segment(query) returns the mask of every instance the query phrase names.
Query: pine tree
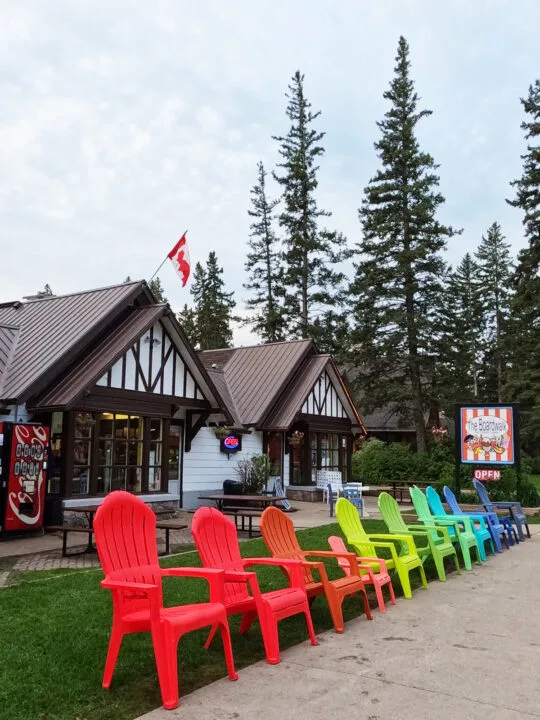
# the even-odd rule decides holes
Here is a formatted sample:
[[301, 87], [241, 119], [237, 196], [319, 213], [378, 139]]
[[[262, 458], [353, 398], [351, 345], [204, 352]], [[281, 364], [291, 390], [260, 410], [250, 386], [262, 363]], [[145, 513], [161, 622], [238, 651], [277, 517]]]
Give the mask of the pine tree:
[[166, 303], [167, 299], [164, 294], [164, 290], [161, 283], [159, 276], [158, 276], [153, 279], [149, 281], [148, 286], [157, 302], [162, 303]]
[[230, 347], [232, 342], [232, 334], [231, 323], [233, 319], [231, 311], [235, 304], [232, 293], [224, 292], [223, 269], [219, 267], [217, 260], [216, 253], [212, 251], [209, 255], [205, 270], [199, 262], [195, 268], [191, 292], [194, 298], [195, 304], [196, 323], [198, 344], [201, 350]]
[[197, 322], [197, 315], [195, 310], [189, 307], [185, 303], [183, 309], [178, 313], [177, 318], [189, 341], [194, 348], [199, 347], [199, 340]]
[[441, 254], [447, 240], [457, 231], [440, 223], [435, 216], [444, 199], [438, 190], [439, 180], [433, 158], [420, 150], [415, 131], [420, 120], [430, 115], [430, 111], [417, 109], [419, 99], [410, 76], [409, 48], [405, 39], [400, 37], [394, 78], [384, 96], [392, 105], [379, 125], [382, 138], [374, 144], [383, 166], [370, 181], [359, 213], [363, 230], [363, 239], [359, 245], [360, 258], [351, 290], [356, 325], [353, 337], [355, 350], [353, 359], [359, 369], [369, 405], [373, 408], [395, 403], [403, 416], [411, 416], [415, 427], [417, 450], [424, 453], [426, 447], [424, 412], [431, 408], [435, 347], [444, 287], [441, 279], [447, 269]]
[[478, 278], [478, 266], [468, 252], [459, 265], [447, 278], [440, 318], [440, 331], [437, 342], [438, 349], [437, 353], [439, 360], [436, 367], [436, 379], [437, 394], [447, 412], [451, 414], [453, 403], [458, 402], [468, 402], [478, 398], [478, 375], [480, 366], [481, 346], [480, 332], [483, 325], [483, 308], [481, 298], [481, 288]]
[[255, 312], [247, 321], [266, 343], [284, 340], [283, 272], [277, 238], [273, 229], [273, 211], [279, 202], [278, 200], [268, 200], [266, 192], [266, 173], [262, 162], [258, 162], [258, 181], [251, 191], [252, 209], [247, 212], [255, 220], [250, 226], [249, 252], [244, 266], [249, 275], [249, 280], [243, 287], [254, 292], [246, 302], [247, 306]]
[[[510, 252], [510, 244], [506, 242], [498, 223], [494, 222], [483, 237], [475, 256], [478, 266], [478, 278], [482, 286], [483, 318], [482, 336], [486, 362], [482, 370], [482, 395], [484, 400], [502, 402], [502, 392], [506, 363], [503, 350], [504, 338], [508, 323], [510, 296], [510, 279], [513, 267]], [[490, 376], [495, 382], [490, 382]]]
[[[322, 327], [328, 335], [333, 332], [324, 321], [324, 313], [328, 310], [339, 312], [343, 303], [342, 285], [345, 275], [337, 269], [337, 264], [351, 255], [341, 234], [320, 227], [320, 219], [332, 215], [318, 208], [316, 199], [318, 160], [324, 153], [321, 141], [325, 133], [313, 129], [313, 123], [321, 114], [312, 112], [311, 105], [304, 95], [304, 76], [297, 70], [289, 86], [287, 115], [292, 124], [286, 137], [273, 137], [280, 143], [279, 152], [283, 161], [277, 165], [282, 170], [282, 174], [274, 173], [274, 177], [283, 189], [283, 210], [278, 221], [284, 232], [285, 259], [285, 301], [288, 336], [292, 338], [309, 338], [320, 334]], [[314, 323], [318, 320], [319, 327], [314, 334]]]
[[516, 191], [515, 199], [507, 201], [524, 212], [523, 223], [528, 244], [518, 255], [516, 268], [513, 277], [514, 294], [511, 301], [511, 326], [509, 348], [510, 367], [508, 372], [507, 389], [509, 396], [520, 404], [522, 416], [522, 438], [529, 449], [537, 452], [540, 436], [540, 336], [540, 79], [530, 86], [527, 98], [521, 100], [527, 118], [521, 125], [527, 141], [527, 152], [522, 156], [523, 170], [521, 177], [511, 183]]

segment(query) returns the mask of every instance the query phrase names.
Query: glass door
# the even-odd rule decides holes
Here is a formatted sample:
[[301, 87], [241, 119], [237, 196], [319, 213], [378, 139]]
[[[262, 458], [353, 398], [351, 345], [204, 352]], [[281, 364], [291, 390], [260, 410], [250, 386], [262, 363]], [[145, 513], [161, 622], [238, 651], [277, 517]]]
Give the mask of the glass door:
[[168, 449], [168, 491], [175, 495], [179, 495], [180, 491], [180, 484], [182, 468], [182, 453], [183, 431], [183, 426], [171, 423], [169, 428]]

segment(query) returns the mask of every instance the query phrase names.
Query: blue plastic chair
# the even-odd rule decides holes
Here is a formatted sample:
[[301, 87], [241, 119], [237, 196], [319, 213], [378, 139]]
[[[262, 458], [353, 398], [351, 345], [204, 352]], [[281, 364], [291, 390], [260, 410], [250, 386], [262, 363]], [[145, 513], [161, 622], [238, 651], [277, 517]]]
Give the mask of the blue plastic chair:
[[470, 518], [472, 529], [476, 537], [481, 559], [486, 562], [487, 557], [485, 547], [485, 541], [489, 542], [492, 555], [496, 555], [491, 535], [483, 517], [473, 517], [469, 515], [451, 513], [447, 513], [439, 495], [433, 487], [429, 486], [426, 489], [426, 495], [431, 509], [434, 515], [451, 519], [459, 520], [464, 517]]
[[364, 503], [360, 489], [360, 486], [356, 483], [350, 483], [343, 486], [343, 497], [347, 499], [356, 507], [360, 514], [360, 517], [364, 518]]
[[472, 518], [483, 518], [486, 522], [489, 531], [498, 552], [503, 553], [501, 539], [502, 538], [507, 549], [513, 544], [513, 537], [508, 538], [505, 527], [500, 521], [497, 513], [475, 511], [477, 512], [468, 512], [462, 511], [453, 492], [448, 486], [444, 486], [443, 490], [446, 501], [453, 515], [466, 515]]
[[292, 506], [286, 498], [286, 492], [283, 485], [280, 477], [276, 477], [274, 484], [274, 495], [282, 498], [281, 503], [284, 510], [291, 510]]
[[[520, 541], [525, 539], [522, 528], [522, 526], [525, 526], [527, 537], [531, 537], [528, 525], [520, 503], [516, 501], [491, 501], [488, 492], [482, 483], [473, 479], [473, 483], [479, 499], [487, 512], [496, 512], [497, 509], [508, 510], [509, 516], [515, 527], [518, 537]], [[500, 519], [504, 522], [504, 518]]]

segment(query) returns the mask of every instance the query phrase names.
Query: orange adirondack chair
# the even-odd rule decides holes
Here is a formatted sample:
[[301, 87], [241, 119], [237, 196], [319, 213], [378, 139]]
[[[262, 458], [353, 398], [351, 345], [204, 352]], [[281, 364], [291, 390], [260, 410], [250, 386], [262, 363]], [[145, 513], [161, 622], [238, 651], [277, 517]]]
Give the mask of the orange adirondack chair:
[[[345, 597], [357, 593], [362, 595], [365, 613], [368, 619], [372, 619], [367, 596], [363, 582], [360, 578], [356, 555], [348, 552], [343, 553], [317, 550], [311, 551], [305, 551], [301, 549], [296, 536], [293, 523], [287, 515], [277, 508], [269, 506], [261, 515], [260, 527], [265, 544], [274, 558], [301, 560], [303, 568], [303, 577], [308, 598], [312, 603], [316, 596], [325, 594], [336, 632], [340, 633], [344, 632], [344, 624], [342, 610], [342, 604]], [[307, 561], [307, 557], [344, 558], [348, 560], [350, 564], [351, 574], [335, 580], [330, 580], [327, 575], [325, 567], [322, 562]], [[313, 576], [312, 570], [317, 570], [319, 581], [315, 580]]]
[[[102, 684], [104, 688], [109, 688], [123, 637], [127, 634], [137, 632], [151, 632], [163, 704], [166, 709], [177, 708], [179, 700], [178, 681], [177, 644], [183, 634], [207, 626], [220, 626], [229, 678], [236, 681], [231, 641], [224, 601], [224, 571], [203, 568], [161, 568], [158, 563], [155, 514], [142, 500], [125, 491], [114, 491], [106, 497], [96, 513], [94, 527], [97, 549], [105, 576], [100, 586], [111, 590], [113, 602], [113, 623]], [[210, 587], [210, 602], [171, 607], [163, 607], [162, 576], [195, 577], [207, 579]]]
[[[317, 645], [306, 592], [302, 576], [302, 564], [297, 560], [258, 558], [241, 558], [236, 528], [234, 522], [217, 510], [209, 507], [201, 507], [195, 512], [191, 529], [197, 549], [205, 567], [223, 569], [225, 573], [225, 606], [227, 615], [243, 613], [239, 632], [246, 634], [258, 614], [268, 664], [278, 664], [280, 659], [278, 629], [277, 624], [279, 620], [300, 613], [305, 613], [308, 630], [312, 645]], [[290, 587], [261, 594], [255, 572], [246, 572], [246, 568], [253, 565], [270, 565], [279, 566], [285, 570], [290, 580]], [[213, 626], [205, 647], [211, 643], [217, 626]]]

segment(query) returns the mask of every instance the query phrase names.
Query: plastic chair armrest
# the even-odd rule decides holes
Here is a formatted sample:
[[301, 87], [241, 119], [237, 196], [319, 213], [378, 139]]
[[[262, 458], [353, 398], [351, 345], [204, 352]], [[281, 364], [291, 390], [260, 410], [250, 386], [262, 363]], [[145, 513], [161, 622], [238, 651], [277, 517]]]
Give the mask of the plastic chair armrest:
[[126, 581], [109, 579], [105, 578], [101, 583], [101, 587], [115, 591], [128, 591], [141, 593], [147, 597], [150, 605], [150, 613], [152, 621], [159, 622], [161, 605], [159, 594], [160, 589], [156, 584], [141, 583]]
[[352, 574], [358, 574], [358, 570], [357, 555], [352, 552], [317, 551], [304, 551], [304, 557], [318, 557], [333, 558], [337, 560], [341, 558], [348, 560]]
[[370, 538], [380, 538], [390, 539], [406, 543], [408, 550], [410, 554], [417, 554], [416, 546], [413, 537], [409, 534], [393, 534], [389, 537], [388, 535], [381, 535], [375, 534], [367, 536]]
[[375, 570], [369, 565], [364, 565], [365, 562], [370, 562], [378, 564], [379, 568], [379, 573], [386, 573], [388, 572], [385, 560], [381, 558], [374, 558], [363, 556], [358, 558], [357, 559], [358, 563], [358, 567], [364, 569], [368, 569]]
[[210, 602], [224, 603], [224, 577], [225, 571], [221, 569], [207, 568], [182, 567], [180, 568], [166, 568], [161, 571], [164, 576], [171, 576], [201, 578], [207, 580], [209, 585], [210, 597]]
[[254, 564], [267, 565], [282, 567], [291, 572], [290, 573], [289, 577], [292, 586], [303, 588], [304, 587], [302, 570], [302, 561], [293, 559], [265, 558], [246, 558], [242, 560], [244, 567], [248, 567]]
[[[425, 525], [424, 524], [425, 532], [421, 530], [419, 532], [425, 536], [429, 536], [429, 531], [434, 531], [438, 534], [442, 535], [443, 539], [447, 542], [450, 542], [450, 537], [446, 527]], [[413, 536], [416, 532], [412, 532]]]
[[[458, 529], [465, 532], [472, 532], [472, 526], [470, 518], [462, 517], [457, 518], [453, 516], [452, 517], [446, 516], [434, 516], [435, 523], [440, 523], [441, 521], [452, 522], [456, 530]], [[463, 529], [459, 526], [463, 525]]]

